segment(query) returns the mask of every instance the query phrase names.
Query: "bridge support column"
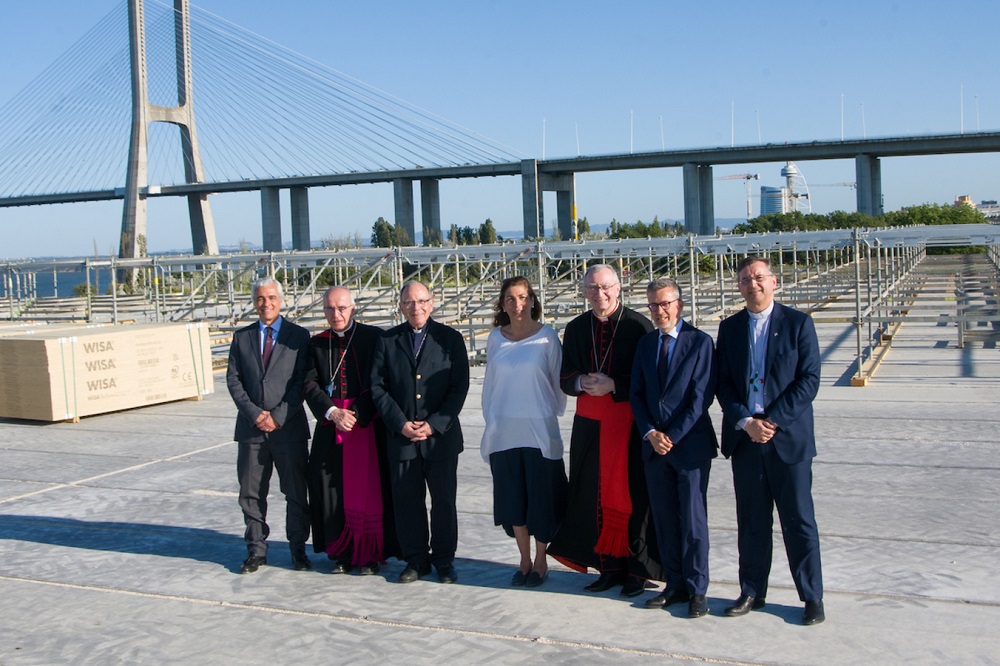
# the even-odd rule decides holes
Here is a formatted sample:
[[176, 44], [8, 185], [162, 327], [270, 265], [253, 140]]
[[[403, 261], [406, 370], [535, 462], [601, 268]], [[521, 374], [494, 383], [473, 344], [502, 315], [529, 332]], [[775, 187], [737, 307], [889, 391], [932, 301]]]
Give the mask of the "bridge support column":
[[712, 166], [688, 163], [683, 166], [684, 205], [685, 227], [687, 232], [698, 235], [715, 235], [713, 183]]
[[309, 212], [308, 189], [304, 187], [295, 187], [290, 189], [291, 224], [292, 228], [292, 245], [294, 250], [303, 250], [307, 251], [311, 249], [310, 225]]
[[405, 178], [401, 178], [393, 180], [395, 213], [395, 224], [401, 227], [406, 233], [411, 244], [416, 244], [415, 237], [415, 227], [413, 193], [413, 179]]
[[537, 170], [537, 161], [532, 159], [521, 160], [522, 190], [523, 214], [523, 235], [525, 239], [544, 237], [544, 227], [542, 203]]
[[215, 255], [219, 253], [211, 211], [207, 194], [187, 196], [187, 201], [194, 254]]
[[[128, 0], [129, 43], [131, 82], [132, 114], [119, 257], [137, 257], [144, 253], [147, 222], [145, 196], [148, 184], [148, 125], [154, 122], [170, 123], [179, 126], [186, 182], [190, 184], [205, 181], [197, 135], [193, 103], [193, 79], [191, 63], [189, 0], [174, 0], [174, 38], [177, 82], [177, 106], [160, 106], [149, 101], [143, 0]], [[219, 254], [213, 222], [207, 194], [187, 196], [193, 254]]]
[[421, 210], [423, 245], [428, 246], [442, 243], [442, 237], [440, 211], [439, 181], [435, 179], [420, 179], [421, 195]]
[[864, 214], [872, 216], [881, 216], [883, 212], [881, 184], [880, 159], [871, 155], [861, 154], [856, 157], [857, 207], [858, 212]]
[[276, 187], [266, 187], [261, 189], [261, 203], [262, 237], [263, 250], [269, 252], [280, 252], [282, 248], [280, 207], [280, 190]]
[[539, 174], [539, 192], [555, 191], [557, 198], [557, 221], [560, 238], [564, 240], [576, 240], [575, 175], [573, 173], [551, 175], [545, 174]]

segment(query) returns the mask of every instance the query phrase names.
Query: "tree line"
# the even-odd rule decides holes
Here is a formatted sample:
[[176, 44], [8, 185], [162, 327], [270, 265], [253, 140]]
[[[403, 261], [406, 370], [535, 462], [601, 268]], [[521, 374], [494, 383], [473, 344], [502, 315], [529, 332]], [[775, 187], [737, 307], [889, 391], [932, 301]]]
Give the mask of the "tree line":
[[[822, 214], [796, 212], [762, 215], [735, 226], [732, 230], [733, 234], [802, 231], [899, 226], [986, 223], [987, 219], [981, 212], [969, 206], [922, 204], [876, 216], [840, 211]], [[612, 218], [606, 232], [593, 232], [586, 216], [577, 221], [578, 239], [585, 240], [673, 237], [687, 235], [684, 221], [661, 221], [656, 217], [649, 223], [639, 220], [629, 224]], [[492, 220], [488, 218], [479, 227], [451, 225], [446, 242], [451, 245], [493, 244], [504, 240], [502, 236], [498, 236]], [[412, 245], [412, 240], [404, 229], [379, 217], [372, 227], [371, 242], [372, 247], [393, 247]], [[552, 240], [562, 240], [556, 228], [552, 234]], [[431, 244], [440, 244], [442, 239], [429, 239]]]
[[[448, 235], [448, 244], [453, 245], [492, 244], [503, 241], [502, 237], [498, 236], [492, 220], [488, 218], [477, 228], [466, 226], [460, 227], [452, 223]], [[412, 245], [413, 241], [405, 229], [398, 224], [392, 224], [380, 216], [373, 225], [371, 237], [371, 246], [386, 248]], [[441, 238], [424, 239], [426, 244], [433, 245], [441, 244]]]
[[931, 204], [924, 204], [888, 212], [880, 216], [871, 216], [860, 213], [850, 213], [842, 211], [836, 211], [826, 214], [808, 214], [800, 212], [764, 215], [735, 226], [731, 232], [735, 234], [752, 233], [825, 230], [851, 228], [894, 227], [921, 225], [976, 224], [989, 222], [983, 213], [969, 206], [963, 205], [958, 206]]

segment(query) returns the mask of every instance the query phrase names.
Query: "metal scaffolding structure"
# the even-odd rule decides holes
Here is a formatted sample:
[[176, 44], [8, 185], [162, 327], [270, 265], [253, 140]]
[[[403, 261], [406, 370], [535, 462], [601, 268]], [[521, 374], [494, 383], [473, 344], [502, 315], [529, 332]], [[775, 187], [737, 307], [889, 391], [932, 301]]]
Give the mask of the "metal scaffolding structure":
[[[779, 299], [811, 313], [816, 321], [853, 323], [856, 330], [856, 383], [863, 385], [874, 366], [875, 352], [892, 338], [890, 328], [921, 314], [912, 309], [916, 291], [928, 278], [915, 279], [914, 270], [932, 246], [986, 246], [995, 294], [1000, 226], [983, 224], [916, 227], [569, 242], [511, 242], [494, 245], [350, 249], [238, 254], [9, 262], [3, 267], [3, 318], [14, 321], [117, 323], [140, 321], [209, 321], [222, 336], [255, 317], [249, 290], [254, 278], [273, 275], [285, 286], [285, 313], [315, 331], [323, 327], [322, 294], [328, 284], [343, 284], [354, 290], [359, 320], [388, 327], [401, 321], [395, 300], [404, 281], [416, 278], [430, 285], [436, 300], [435, 318], [464, 331], [472, 358], [481, 360], [499, 283], [508, 276], [526, 275], [542, 299], [544, 320], [558, 330], [588, 306], [579, 285], [587, 265], [609, 263], [621, 274], [623, 302], [640, 310], [645, 304], [645, 285], [662, 274], [674, 277], [683, 288], [687, 317], [695, 326], [717, 321], [742, 307], [735, 285], [735, 265], [748, 254], [768, 255], [779, 281]], [[961, 346], [968, 321], [1000, 321], [996, 308], [959, 296], [966, 307], [952, 315], [935, 314], [933, 320], [957, 325]], [[49, 272], [56, 284], [59, 273], [83, 273], [81, 296], [72, 299], [39, 294], [37, 275]], [[117, 276], [130, 274], [128, 295]], [[101, 275], [106, 275], [106, 294], [96, 287]]]

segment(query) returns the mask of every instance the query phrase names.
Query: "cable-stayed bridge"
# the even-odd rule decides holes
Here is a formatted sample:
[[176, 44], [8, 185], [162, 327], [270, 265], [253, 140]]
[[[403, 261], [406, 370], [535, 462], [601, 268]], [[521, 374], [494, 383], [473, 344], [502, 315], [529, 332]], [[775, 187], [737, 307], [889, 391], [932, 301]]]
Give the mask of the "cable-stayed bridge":
[[[365, 183], [363, 175], [474, 166], [479, 170], [522, 159], [513, 150], [245, 30], [228, 21], [180, 1], [170, 5], [154, 0], [127, 0], [116, 7], [2, 109], [6, 120], [0, 130], [0, 198], [5, 206], [126, 198], [131, 133], [135, 133], [135, 115], [144, 114], [147, 183], [139, 188], [141, 197], [156, 196], [162, 188], [188, 184], [235, 185], [258, 190], [272, 182], [332, 174]], [[175, 121], [168, 111], [184, 105], [193, 111], [193, 118]], [[194, 157], [184, 148], [195, 136], [199, 148]], [[177, 128], [188, 131], [192, 138], [179, 137]]]
[[510, 176], [522, 178], [524, 237], [543, 236], [542, 192], [556, 191], [558, 227], [563, 238], [574, 238], [576, 172], [675, 167], [683, 168], [685, 220], [690, 233], [714, 234], [713, 165], [819, 159], [855, 159], [858, 210], [873, 215], [882, 213], [880, 157], [1000, 151], [1000, 132], [665, 151], [538, 161], [305, 57], [183, 1], [125, 0], [0, 110], [6, 120], [0, 128], [0, 207], [116, 199], [124, 200], [122, 257], [142, 255], [145, 232], [145, 199], [176, 195], [188, 199], [194, 253], [217, 254], [208, 195], [249, 190], [260, 191], [264, 249], [278, 252], [282, 246], [278, 192], [291, 190], [292, 244], [297, 250], [310, 248], [308, 189], [312, 187], [377, 182], [393, 182], [395, 221], [416, 239], [413, 184], [421, 183], [421, 228], [425, 244], [441, 239], [439, 180], [447, 178]]

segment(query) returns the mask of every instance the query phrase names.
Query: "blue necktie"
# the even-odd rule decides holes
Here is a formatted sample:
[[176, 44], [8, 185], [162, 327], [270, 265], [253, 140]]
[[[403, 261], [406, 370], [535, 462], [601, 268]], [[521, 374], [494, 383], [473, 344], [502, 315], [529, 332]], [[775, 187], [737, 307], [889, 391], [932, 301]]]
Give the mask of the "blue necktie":
[[661, 335], [661, 342], [659, 355], [657, 365], [658, 376], [661, 389], [665, 386], [667, 378], [670, 359], [676, 339], [668, 335]]

